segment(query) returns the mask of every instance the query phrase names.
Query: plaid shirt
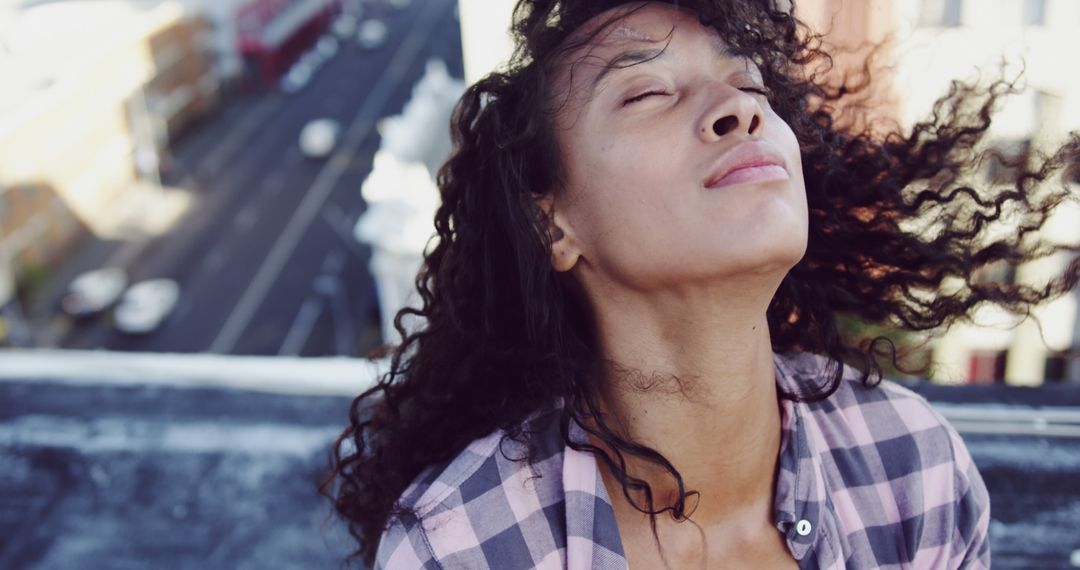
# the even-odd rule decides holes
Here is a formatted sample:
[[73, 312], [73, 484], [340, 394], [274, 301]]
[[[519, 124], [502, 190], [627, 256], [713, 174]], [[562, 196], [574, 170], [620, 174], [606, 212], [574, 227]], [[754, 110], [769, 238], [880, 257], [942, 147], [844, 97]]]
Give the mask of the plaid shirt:
[[[989, 568], [989, 499], [984, 483], [959, 435], [921, 396], [889, 381], [872, 388], [864, 387], [848, 369], [841, 387], [828, 399], [813, 404], [782, 400], [782, 439], [773, 518], [799, 568], [894, 568], [939, 569]], [[556, 410], [532, 418], [541, 459], [532, 469], [522, 460], [524, 449], [498, 431], [471, 444], [450, 463], [425, 470], [402, 495], [400, 505], [416, 507], [419, 519], [409, 516], [393, 521], [382, 537], [376, 557], [375, 569], [496, 569], [552, 568], [625, 570], [627, 566], [614, 513], [594, 456], [568, 448], [561, 439]], [[777, 384], [792, 390], [818, 383], [825, 360], [817, 356], [776, 357]], [[584, 431], [571, 421], [573, 441], [586, 441]]]

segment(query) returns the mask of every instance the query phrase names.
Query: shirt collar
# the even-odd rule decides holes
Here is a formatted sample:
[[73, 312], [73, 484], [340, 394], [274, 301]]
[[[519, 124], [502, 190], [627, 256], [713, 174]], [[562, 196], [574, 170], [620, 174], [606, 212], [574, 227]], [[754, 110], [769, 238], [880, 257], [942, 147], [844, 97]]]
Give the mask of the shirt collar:
[[[826, 493], [818, 455], [807, 432], [804, 404], [781, 398], [779, 402], [782, 429], [774, 504], [774, 523], [786, 539], [790, 551], [797, 560], [802, 561], [818, 539]], [[567, 446], [564, 453], [563, 482], [566, 499], [567, 539], [567, 567], [582, 568], [611, 567], [612, 558], [621, 559], [625, 568], [624, 550], [618, 533], [613, 509], [595, 458], [591, 453], [575, 450]], [[799, 373], [778, 356], [774, 360], [778, 387], [789, 393], [798, 393], [801, 386]], [[589, 443], [584, 430], [571, 420], [569, 434], [571, 440], [580, 443]]]
[[[779, 404], [782, 418], [781, 427], [781, 437], [774, 508], [774, 521], [777, 527], [784, 535], [794, 557], [801, 561], [818, 540], [819, 530], [824, 524], [823, 517], [826, 492], [819, 454], [808, 431], [814, 427], [808, 425], [808, 410], [806, 404], [781, 397]], [[796, 367], [777, 355], [774, 359], [778, 388], [790, 394], [799, 394], [806, 386]]]
[[[595, 456], [591, 453], [566, 446], [564, 450], [562, 481], [564, 490], [567, 539], [567, 568], [584, 568], [597, 569], [626, 568], [627, 564], [612, 505], [601, 475]], [[588, 440], [584, 430], [574, 421], [570, 421], [569, 434], [570, 440], [580, 444], [587, 444]]]

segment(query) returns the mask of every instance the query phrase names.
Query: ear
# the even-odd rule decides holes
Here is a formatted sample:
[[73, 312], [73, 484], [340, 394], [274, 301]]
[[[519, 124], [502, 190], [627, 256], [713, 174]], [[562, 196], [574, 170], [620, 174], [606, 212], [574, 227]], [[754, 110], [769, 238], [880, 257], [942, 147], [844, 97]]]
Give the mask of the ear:
[[573, 230], [568, 221], [561, 210], [557, 208], [557, 202], [553, 194], [546, 194], [536, 199], [537, 205], [548, 224], [547, 228], [551, 237], [550, 263], [557, 272], [566, 272], [571, 270], [576, 264], [581, 256], [581, 251]]

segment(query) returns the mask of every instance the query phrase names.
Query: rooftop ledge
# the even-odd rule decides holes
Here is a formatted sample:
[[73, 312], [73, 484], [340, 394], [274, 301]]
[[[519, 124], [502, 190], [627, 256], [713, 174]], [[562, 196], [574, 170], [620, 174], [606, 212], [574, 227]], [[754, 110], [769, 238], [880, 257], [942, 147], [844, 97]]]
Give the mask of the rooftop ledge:
[[203, 353], [188, 354], [138, 353], [36, 349], [0, 350], [0, 381], [42, 381], [88, 385], [153, 385], [200, 388], [225, 388], [270, 393], [308, 395], [354, 396], [373, 385], [378, 377], [389, 368], [389, 361], [339, 357], [304, 358], [269, 356], [238, 356]]
[[[341, 357], [306, 358], [270, 356], [241, 356], [198, 353], [178, 354], [56, 350], [52, 349], [30, 350], [0, 350], [0, 382], [44, 382], [90, 386], [162, 386], [180, 388], [215, 388], [279, 394], [352, 397], [372, 386], [389, 368], [389, 361]], [[962, 433], [1050, 437], [1080, 438], [1080, 387], [1074, 385], [1027, 388], [1008, 386], [945, 386], [904, 382], [906, 386], [921, 394]]]

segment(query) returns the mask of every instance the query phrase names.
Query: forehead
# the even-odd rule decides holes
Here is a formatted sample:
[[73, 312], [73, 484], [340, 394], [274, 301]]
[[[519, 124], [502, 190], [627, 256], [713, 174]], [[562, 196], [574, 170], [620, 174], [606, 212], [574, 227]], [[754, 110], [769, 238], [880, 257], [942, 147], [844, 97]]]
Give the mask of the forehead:
[[[613, 68], [622, 68], [671, 51], [673, 44], [697, 44], [706, 47], [718, 57], [724, 59], [742, 59], [728, 46], [714, 29], [702, 25], [695, 13], [663, 3], [631, 3], [610, 9], [592, 18], [570, 35], [566, 42], [570, 47], [558, 58], [556, 80], [559, 91], [575, 92], [593, 85], [598, 77], [602, 77]], [[621, 57], [629, 53], [631, 57]], [[681, 49], [676, 45], [674, 51]]]
[[568, 37], [567, 42], [573, 47], [564, 54], [564, 59], [573, 59], [586, 53], [593, 55], [654, 43], [653, 47], [663, 46], [677, 34], [684, 40], [690, 38], [712, 44], [717, 51], [729, 54], [730, 50], [716, 31], [701, 24], [696, 14], [686, 9], [663, 3], [647, 2], [635, 2], [609, 9], [595, 16], [582, 25]]

